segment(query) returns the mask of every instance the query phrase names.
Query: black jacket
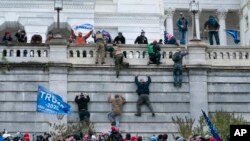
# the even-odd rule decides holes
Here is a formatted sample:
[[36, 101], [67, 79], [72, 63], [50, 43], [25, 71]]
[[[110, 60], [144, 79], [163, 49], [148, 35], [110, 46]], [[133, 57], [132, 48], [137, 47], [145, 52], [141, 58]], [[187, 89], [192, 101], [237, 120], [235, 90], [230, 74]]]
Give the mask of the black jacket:
[[143, 83], [142, 83], [138, 81], [138, 77], [136, 75], [135, 80], [135, 82], [138, 87], [136, 93], [137, 91], [138, 95], [143, 94], [149, 94], [150, 93], [149, 88], [150, 82], [151, 84], [151, 79], [149, 75], [148, 77], [148, 81]]
[[153, 49], [154, 53], [157, 53], [161, 51], [161, 49], [159, 45], [157, 44], [153, 44]]
[[85, 96], [81, 98], [78, 98], [78, 96], [75, 97], [75, 101], [78, 105], [78, 109], [80, 110], [84, 110], [82, 109], [87, 110], [88, 110], [88, 102], [90, 102], [90, 100], [89, 96], [85, 97]]
[[147, 37], [143, 36], [138, 36], [135, 41], [134, 43], [137, 44], [135, 43], [142, 44], [148, 44], [148, 42]]
[[114, 40], [114, 43], [119, 44], [120, 44], [119, 42], [120, 40], [121, 44], [124, 44], [126, 43], [125, 38], [124, 36], [118, 37], [120, 36], [116, 36]]

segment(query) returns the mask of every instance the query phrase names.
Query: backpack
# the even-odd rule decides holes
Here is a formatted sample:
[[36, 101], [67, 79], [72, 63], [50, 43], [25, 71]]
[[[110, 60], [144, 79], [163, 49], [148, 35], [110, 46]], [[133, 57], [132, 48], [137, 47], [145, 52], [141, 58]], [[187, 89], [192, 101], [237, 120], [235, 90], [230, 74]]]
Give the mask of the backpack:
[[111, 133], [110, 138], [111, 141], [122, 141], [122, 137], [120, 133], [118, 132], [114, 133]]
[[180, 53], [176, 52], [177, 53], [174, 53], [172, 60], [175, 62], [179, 61], [181, 58], [181, 57]]
[[147, 50], [148, 54], [154, 53], [153, 50], [153, 45], [149, 44], [148, 46], [147, 44]]

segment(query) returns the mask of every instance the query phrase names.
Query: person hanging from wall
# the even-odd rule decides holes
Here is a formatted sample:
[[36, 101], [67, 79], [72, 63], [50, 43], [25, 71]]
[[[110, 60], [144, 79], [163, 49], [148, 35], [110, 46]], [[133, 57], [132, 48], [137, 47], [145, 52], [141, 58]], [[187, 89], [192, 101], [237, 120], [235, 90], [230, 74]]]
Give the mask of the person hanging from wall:
[[178, 28], [179, 32], [179, 36], [180, 44], [184, 45], [185, 43], [186, 45], [186, 33], [188, 29], [188, 22], [186, 18], [184, 16], [182, 12], [180, 14], [180, 18], [178, 19], [176, 24]]
[[157, 65], [161, 64], [160, 60], [161, 56], [161, 52], [160, 54], [161, 49], [159, 45], [156, 40], [154, 42], [147, 46], [147, 48], [149, 56], [149, 61], [148, 65], [151, 64], [157, 64]]
[[110, 94], [108, 97], [108, 102], [110, 102], [112, 107], [112, 111], [109, 113], [108, 114], [108, 118], [110, 121], [111, 122], [115, 122], [116, 127], [120, 127], [120, 123], [121, 119], [122, 108], [126, 101], [124, 97], [121, 95], [120, 94], [116, 94], [113, 99]]
[[140, 44], [148, 44], [148, 41], [146, 36], [145, 35], [145, 31], [143, 30], [141, 30], [141, 35], [137, 37], [134, 43], [137, 44], [137, 43]]
[[78, 106], [79, 114], [80, 121], [87, 120], [89, 120], [90, 116], [90, 114], [88, 110], [88, 103], [90, 102], [90, 98], [89, 95], [86, 94], [85, 96], [82, 92], [80, 95], [81, 96], [76, 96], [75, 98], [75, 102], [76, 102]]
[[149, 75], [148, 78], [147, 82], [146, 82], [142, 79], [141, 78], [139, 83], [138, 78], [138, 76], [135, 77], [135, 82], [137, 86], [138, 87], [136, 91], [139, 97], [137, 101], [137, 114], [136, 112], [135, 116], [141, 116], [141, 105], [145, 104], [150, 110], [152, 114], [152, 116], [155, 116], [155, 114], [153, 110], [153, 108], [149, 99], [149, 93], [150, 95], [149, 86], [151, 82], [151, 79]]
[[205, 22], [204, 27], [205, 30], [208, 29], [208, 33], [210, 45], [213, 45], [213, 35], [215, 38], [216, 44], [219, 45], [220, 45], [220, 42], [218, 33], [220, 26], [218, 22], [217, 21], [214, 16], [209, 16], [209, 19]]
[[105, 57], [104, 59], [105, 53], [104, 38], [101, 32], [99, 31], [97, 31], [95, 35], [93, 37], [95, 41], [96, 45], [96, 59], [95, 64], [98, 64], [99, 58], [101, 59], [101, 64], [105, 64]]
[[120, 70], [123, 68], [127, 68], [129, 67], [129, 63], [128, 62], [124, 62], [124, 55], [119, 46], [115, 44], [114, 43], [112, 48], [108, 48], [107, 50], [111, 52], [114, 59], [116, 74], [117, 79], [119, 76]]
[[26, 33], [24, 30], [20, 30], [20, 28], [16, 34], [15, 33], [15, 37], [16, 37], [18, 42], [21, 43], [26, 43], [27, 42], [27, 38]]
[[165, 31], [164, 32], [164, 44], [169, 44], [179, 46], [179, 44], [176, 39], [173, 35]]
[[175, 53], [174, 54], [172, 58], [172, 59], [174, 62], [173, 70], [174, 84], [175, 87], [181, 87], [182, 85], [183, 72], [183, 68], [182, 61], [184, 56], [188, 54], [188, 52], [184, 52], [180, 50], [182, 49], [178, 48], [177, 47], [177, 52]]
[[125, 38], [122, 34], [122, 32], [118, 32], [118, 36], [115, 37], [114, 42], [116, 44], [125, 44], [126, 43], [126, 39]]

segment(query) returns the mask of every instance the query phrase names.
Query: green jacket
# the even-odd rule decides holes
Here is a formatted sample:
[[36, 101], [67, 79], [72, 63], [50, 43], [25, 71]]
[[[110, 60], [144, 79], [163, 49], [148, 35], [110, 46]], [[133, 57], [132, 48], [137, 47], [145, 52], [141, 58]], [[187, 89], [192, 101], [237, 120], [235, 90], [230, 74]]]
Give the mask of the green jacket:
[[[188, 22], [186, 18], [183, 19], [179, 18], [176, 23], [177, 26], [179, 31], [187, 31], [188, 27], [187, 29], [188, 23]], [[182, 25], [183, 27], [184, 28], [181, 27]]]

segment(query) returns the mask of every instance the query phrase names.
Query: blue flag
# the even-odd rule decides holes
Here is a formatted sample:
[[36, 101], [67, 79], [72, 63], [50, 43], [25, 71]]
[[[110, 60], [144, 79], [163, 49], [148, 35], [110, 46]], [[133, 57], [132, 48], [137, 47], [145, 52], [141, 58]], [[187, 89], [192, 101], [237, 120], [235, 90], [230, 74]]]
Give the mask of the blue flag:
[[235, 44], [238, 44], [240, 41], [238, 37], [238, 30], [227, 29], [225, 30], [226, 32], [227, 33], [232, 36]]
[[107, 31], [103, 29], [101, 30], [103, 31], [101, 31], [104, 38], [106, 39], [107, 43], [111, 43], [112, 41], [111, 34]]
[[83, 29], [89, 29], [89, 30], [93, 29], [93, 25], [88, 23], [84, 23], [84, 24], [74, 26], [73, 28], [74, 30]]
[[216, 140], [217, 141], [222, 141], [218, 134], [216, 129], [211, 121], [204, 111], [202, 110], [203, 115], [209, 128], [211, 133]]
[[65, 103], [61, 97], [60, 96], [53, 93], [41, 86], [38, 86], [37, 99], [37, 107], [36, 111], [39, 112], [43, 112], [53, 114], [67, 114], [71, 113], [71, 108], [69, 104]]

